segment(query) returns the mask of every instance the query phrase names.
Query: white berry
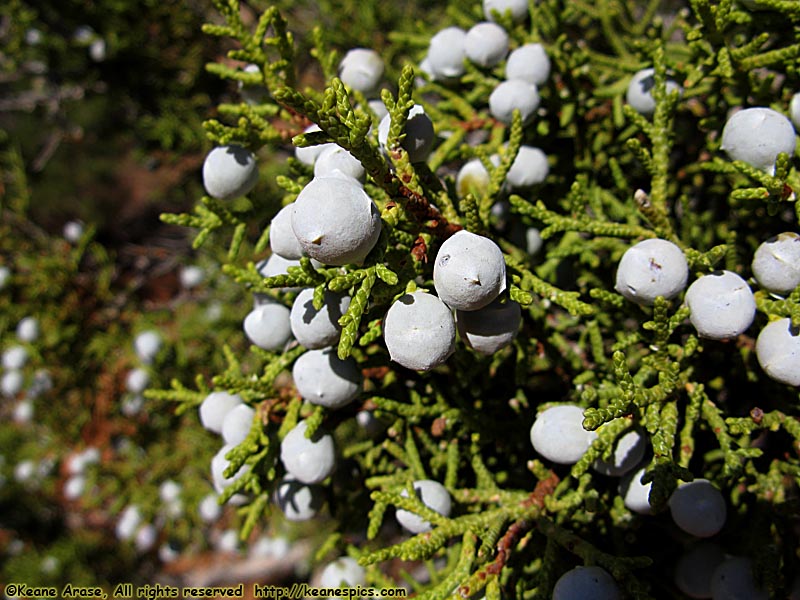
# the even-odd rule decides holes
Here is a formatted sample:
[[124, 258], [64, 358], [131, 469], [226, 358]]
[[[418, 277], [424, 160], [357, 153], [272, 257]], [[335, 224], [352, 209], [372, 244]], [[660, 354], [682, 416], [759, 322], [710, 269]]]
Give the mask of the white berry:
[[760, 244], [755, 253], [752, 263], [753, 274], [761, 287], [772, 293], [780, 295], [789, 295], [800, 283], [800, 235], [794, 232], [785, 232], [773, 237]]
[[[295, 158], [304, 164], [310, 166], [314, 165], [319, 155], [326, 149], [337, 146], [333, 142], [326, 143], [303, 147], [295, 147]], [[323, 131], [318, 125], [313, 124], [304, 129], [304, 133], [310, 133]]]
[[10, 370], [3, 374], [2, 378], [0, 380], [0, 392], [7, 397], [14, 397], [21, 391], [24, 384], [24, 378], [21, 372], [17, 370]]
[[546, 154], [538, 148], [524, 145], [519, 148], [519, 151], [507, 174], [506, 181], [510, 189], [514, 190], [526, 188], [543, 182], [549, 173], [549, 167]]
[[468, 161], [461, 167], [456, 176], [456, 192], [459, 197], [463, 198], [469, 193], [476, 197], [484, 196], [488, 188], [490, 181], [490, 175], [480, 159], [475, 158]]
[[237, 531], [233, 529], [228, 529], [222, 532], [215, 545], [218, 552], [225, 553], [237, 553], [239, 546], [239, 535]]
[[685, 296], [685, 301], [691, 312], [690, 320], [700, 336], [712, 339], [726, 339], [735, 337], [747, 330], [754, 319], [756, 307], [754, 296], [745, 280], [735, 273], [728, 271], [722, 271], [702, 276], [690, 285]]
[[645, 472], [645, 467], [641, 467], [640, 469], [623, 477], [619, 486], [619, 492], [623, 497], [625, 507], [634, 512], [644, 515], [649, 515], [653, 511], [649, 501], [649, 497], [652, 486], [652, 481], [645, 484], [640, 481]]
[[192, 289], [200, 285], [205, 278], [205, 273], [203, 269], [196, 265], [188, 265], [181, 268], [179, 274], [179, 279], [182, 287], [187, 290]]
[[231, 394], [225, 391], [211, 392], [203, 401], [199, 408], [199, 413], [201, 424], [207, 429], [218, 434], [222, 434], [222, 427], [225, 415], [235, 407], [242, 403], [242, 398], [238, 395]]
[[654, 238], [642, 241], [629, 248], [622, 256], [617, 269], [615, 289], [627, 299], [642, 305], [652, 305], [658, 296], [670, 299], [678, 295], [686, 286], [689, 272], [688, 263], [684, 254], [678, 246], [666, 240]]
[[33, 478], [35, 477], [38, 465], [35, 461], [29, 459], [19, 462], [14, 469], [14, 479], [20, 483], [27, 483], [32, 482]]
[[598, 459], [593, 466], [594, 470], [605, 475], [615, 477], [621, 477], [634, 468], [641, 460], [644, 456], [647, 446], [647, 438], [638, 428], [627, 432], [616, 441], [613, 452], [609, 461]]
[[[647, 68], [637, 72], [631, 80], [628, 86], [626, 94], [626, 102], [642, 115], [648, 116], [654, 113], [656, 106], [655, 98], [652, 96], [652, 91], [655, 86], [654, 68]], [[675, 81], [666, 80], [666, 90], [667, 96], [676, 90], [682, 94], [682, 89]]]
[[512, 343], [518, 332], [521, 322], [521, 308], [518, 303], [510, 300], [504, 303], [496, 300], [484, 308], [474, 311], [456, 311], [456, 317], [457, 329], [462, 340], [471, 348], [483, 354], [492, 354]]
[[244, 331], [250, 341], [260, 348], [272, 351], [280, 351], [291, 338], [290, 315], [290, 308], [278, 303], [265, 303], [253, 309], [245, 318], [243, 324]]
[[3, 368], [11, 370], [22, 369], [28, 361], [28, 352], [26, 348], [18, 345], [14, 345], [5, 350], [2, 355], [2, 364]]
[[790, 111], [791, 119], [793, 124], [796, 129], [800, 129], [800, 92], [794, 94], [791, 100], [790, 107]]
[[159, 496], [163, 503], [172, 503], [178, 501], [181, 493], [181, 486], [173, 480], [165, 480], [159, 487]]
[[527, 252], [530, 256], [534, 256], [541, 250], [544, 241], [541, 236], [541, 231], [537, 228], [531, 227], [526, 229], [525, 234], [526, 248]]
[[465, 40], [465, 50], [467, 58], [474, 63], [482, 67], [491, 67], [500, 63], [508, 53], [509, 47], [509, 37], [506, 31], [500, 26], [492, 22], [483, 22], [475, 25], [467, 32]]
[[163, 342], [160, 334], [154, 330], [150, 330], [140, 333], [134, 340], [134, 349], [138, 357], [144, 364], [151, 364], [161, 349]]
[[116, 526], [116, 535], [119, 540], [129, 540], [133, 537], [141, 522], [142, 518], [139, 508], [134, 505], [128, 505], [121, 514]]
[[551, 66], [549, 58], [543, 46], [537, 43], [530, 43], [519, 47], [511, 52], [506, 60], [505, 73], [506, 79], [519, 79], [540, 86], [546, 82], [549, 76]]
[[371, 99], [367, 101], [368, 108], [374, 113], [377, 118], [378, 122], [384, 117], [388, 114], [388, 110], [385, 105], [381, 99]]
[[[414, 491], [423, 504], [443, 516], [448, 517], [451, 511], [451, 496], [445, 487], [437, 481], [429, 480], [420, 480], [413, 483]], [[424, 533], [432, 529], [431, 523], [412, 512], [399, 508], [396, 512], [397, 520], [403, 528], [414, 534]], [[406, 489], [400, 493], [404, 498], [408, 496]]]
[[383, 325], [383, 335], [391, 359], [409, 369], [427, 371], [445, 362], [455, 349], [455, 323], [451, 310], [437, 297], [422, 291], [417, 291], [410, 294], [406, 294], [393, 303], [386, 315]]
[[[250, 468], [249, 465], [244, 465], [235, 473], [229, 477], [224, 474], [231, 462], [225, 457], [235, 446], [225, 444], [212, 459], [211, 468], [212, 481], [216, 492], [221, 495], [225, 489], [234, 483], [248, 472]], [[245, 498], [240, 494], [236, 494], [230, 501], [235, 504], [240, 502]]]
[[[404, 136], [401, 141], [401, 145], [408, 154], [409, 161], [413, 163], [424, 162], [428, 157], [433, 147], [435, 136], [433, 124], [421, 105], [415, 104], [410, 110], [404, 128]], [[390, 115], [386, 115], [380, 122], [378, 132], [378, 138], [381, 145], [386, 151], [391, 150], [386, 147], [391, 123]]]
[[150, 375], [144, 368], [135, 368], [128, 372], [126, 379], [126, 390], [131, 393], [136, 394], [141, 394], [146, 389], [150, 382]]
[[34, 406], [32, 400], [26, 399], [18, 402], [14, 408], [13, 413], [13, 420], [17, 423], [29, 423], [32, 421], [34, 414]]
[[621, 598], [619, 589], [613, 577], [603, 568], [596, 566], [578, 566], [563, 574], [557, 581], [553, 590], [552, 600], [581, 600], [585, 599], [600, 600], [617, 600]]
[[235, 446], [243, 442], [249, 433], [252, 426], [255, 414], [255, 410], [251, 407], [245, 404], [239, 404], [228, 411], [223, 420], [222, 429], [222, 436], [225, 444]]
[[672, 494], [669, 500], [669, 506], [673, 520], [680, 529], [692, 535], [703, 538], [713, 536], [721, 530], [725, 523], [727, 515], [727, 509], [725, 500], [721, 493], [712, 483], [705, 479], [697, 479], [681, 484]]
[[282, 479], [278, 484], [275, 491], [275, 501], [283, 512], [287, 520], [294, 522], [306, 521], [315, 517], [324, 503], [324, 494], [322, 488], [317, 485], [307, 485], [288, 476]]
[[[287, 259], [277, 254], [273, 253], [266, 259], [258, 263], [256, 267], [260, 275], [265, 278], [288, 274], [288, 267], [300, 266], [300, 259]], [[266, 294], [254, 294], [254, 305], [257, 307], [264, 303], [275, 302], [272, 297]], [[279, 289], [285, 293], [298, 291], [303, 288], [291, 287], [284, 287]]]
[[466, 32], [458, 27], [451, 26], [441, 30], [431, 37], [427, 55], [428, 66], [435, 78], [444, 79], [459, 77], [465, 72], [464, 60], [466, 56], [465, 50]]
[[546, 459], [559, 464], [574, 464], [583, 456], [597, 436], [596, 432], [583, 429], [583, 408], [573, 405], [561, 405], [548, 408], [538, 414], [530, 430], [530, 439], [535, 451]]
[[237, 145], [215, 147], [207, 156], [203, 166], [203, 182], [208, 195], [221, 200], [227, 200], [245, 195], [251, 191], [258, 181], [258, 171], [255, 157], [249, 150]]
[[677, 561], [674, 573], [674, 580], [677, 587], [685, 594], [691, 598], [711, 598], [711, 582], [714, 571], [725, 559], [725, 555], [721, 547], [713, 542], [704, 541], [697, 544], [687, 551]]
[[222, 509], [218, 501], [218, 496], [212, 493], [205, 496], [198, 505], [198, 514], [203, 521], [207, 523], [212, 523], [219, 519], [222, 513]]
[[362, 183], [365, 176], [365, 170], [360, 161], [353, 156], [350, 152], [337, 145], [334, 145], [323, 150], [318, 156], [314, 165], [314, 177], [349, 177]]
[[433, 277], [435, 287], [440, 299], [452, 308], [459, 310], [477, 310], [488, 305], [506, 289], [506, 274], [505, 261], [501, 250], [491, 239], [462, 230], [455, 233], [442, 244], [435, 259]]
[[294, 204], [289, 204], [281, 209], [273, 218], [270, 223], [269, 237], [270, 247], [273, 253], [281, 256], [286, 259], [295, 260], [300, 259], [303, 255], [303, 250], [296, 237], [292, 228], [292, 214], [294, 210]]
[[20, 320], [16, 328], [16, 335], [19, 340], [24, 343], [33, 343], [38, 339], [40, 332], [39, 322], [35, 317], [29, 316]]
[[351, 356], [342, 361], [338, 356], [334, 347], [324, 349], [308, 350], [295, 361], [292, 372], [293, 377], [297, 390], [301, 397], [313, 404], [324, 406], [331, 409], [338, 409], [352, 402], [360, 394], [362, 383], [362, 377], [355, 360]]
[[65, 498], [70, 501], [75, 501], [81, 497], [86, 487], [86, 477], [82, 475], [73, 475], [68, 478], [65, 483], [63, 489], [63, 493]]
[[778, 153], [787, 153], [790, 157], [794, 155], [795, 145], [795, 131], [790, 120], [781, 114], [769, 108], [757, 107], [740, 110], [733, 114], [723, 127], [721, 149], [725, 151], [731, 159], [745, 162], [756, 168], [773, 173]]
[[77, 244], [83, 236], [84, 230], [84, 226], [80, 221], [72, 220], [64, 224], [62, 231], [63, 237], [69, 242], [73, 244]]
[[123, 398], [121, 408], [122, 414], [127, 417], [132, 417], [138, 414], [142, 409], [144, 405], [144, 397], [139, 394], [133, 394]]
[[362, 48], [349, 50], [339, 65], [339, 76], [343, 83], [356, 90], [368, 95], [374, 92], [379, 85], [384, 72], [384, 64], [379, 54], [373, 50]]
[[377, 241], [381, 230], [380, 214], [375, 204], [360, 185], [354, 180], [332, 177], [314, 178], [305, 186], [295, 201], [295, 209], [292, 215], [292, 228], [302, 248], [307, 255], [327, 265], [341, 266], [350, 263], [362, 263]]
[[492, 92], [489, 99], [489, 106], [492, 116], [507, 125], [511, 124], [514, 110], [519, 109], [523, 123], [528, 123], [539, 106], [540, 100], [537, 86], [529, 82], [517, 79], [501, 82]]
[[143, 524], [137, 531], [134, 538], [134, 543], [138, 552], [145, 553], [149, 551], [154, 547], [158, 537], [158, 531], [154, 525], [150, 524]]
[[711, 581], [711, 600], [766, 600], [770, 597], [767, 591], [757, 586], [753, 572], [753, 564], [751, 559], [744, 557], [734, 556], [726, 559], [715, 569]]
[[320, 483], [332, 474], [335, 468], [335, 450], [333, 438], [330, 434], [317, 432], [313, 438], [309, 439], [305, 436], [307, 425], [306, 421], [301, 421], [288, 433], [281, 443], [281, 460], [287, 473], [302, 483], [311, 484]]
[[525, 19], [529, 12], [529, 6], [527, 0], [483, 0], [483, 10], [485, 18], [494, 21], [492, 12], [495, 11], [502, 15], [509, 11], [513, 20], [517, 22]]
[[342, 587], [355, 588], [359, 586], [364, 586], [366, 582], [366, 570], [354, 559], [350, 557], [340, 557], [325, 566], [321, 573], [319, 583], [320, 587], [327, 588], [337, 588]]
[[323, 306], [318, 312], [313, 305], [314, 288], [306, 288], [299, 293], [295, 299], [290, 314], [290, 323], [292, 332], [295, 338], [300, 344], [309, 349], [318, 349], [337, 344], [340, 337], [341, 327], [338, 320], [346, 313], [351, 301], [350, 296], [325, 290]]
[[800, 332], [791, 328], [791, 319], [783, 318], [769, 323], [761, 331], [756, 342], [756, 353], [759, 364], [769, 377], [784, 384], [794, 386], [800, 386]]

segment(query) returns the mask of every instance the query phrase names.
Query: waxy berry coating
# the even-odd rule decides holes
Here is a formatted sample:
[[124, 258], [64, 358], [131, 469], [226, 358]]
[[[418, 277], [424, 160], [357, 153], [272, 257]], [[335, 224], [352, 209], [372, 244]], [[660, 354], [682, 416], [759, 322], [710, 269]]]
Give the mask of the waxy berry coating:
[[618, 586], [612, 576], [602, 568], [597, 566], [578, 566], [562, 575], [557, 581], [553, 590], [552, 600], [619, 600], [621, 596]]
[[215, 147], [208, 153], [203, 166], [203, 182], [208, 195], [221, 200], [228, 200], [245, 195], [251, 191], [258, 181], [258, 171], [255, 157], [249, 150], [237, 145]]
[[483, 22], [475, 25], [467, 32], [465, 42], [465, 52], [468, 59], [481, 67], [492, 67], [501, 62], [507, 54], [509, 49], [509, 36], [502, 27], [492, 22]]
[[[652, 115], [656, 107], [655, 99], [652, 94], [652, 91], [655, 86], [654, 68], [649, 68], [638, 71], [632, 78], [627, 89], [626, 96], [626, 102], [638, 112], [646, 116]], [[680, 86], [675, 82], [671, 80], [666, 80], [666, 90], [667, 96], [675, 90], [682, 91]]]
[[800, 235], [794, 232], [784, 232], [767, 240], [759, 245], [755, 252], [751, 267], [755, 278], [761, 287], [772, 293], [780, 295], [789, 295], [800, 283]]
[[298, 195], [292, 215], [292, 228], [305, 254], [327, 265], [340, 266], [350, 263], [361, 263], [376, 243], [381, 232], [381, 221], [380, 214], [375, 204], [360, 185], [354, 179], [335, 177], [324, 177], [311, 180]]
[[318, 349], [337, 344], [341, 333], [341, 326], [338, 320], [346, 313], [351, 301], [350, 296], [325, 290], [324, 295], [324, 302], [320, 311], [314, 308], [313, 304], [314, 288], [306, 288], [297, 295], [293, 304], [290, 315], [291, 330], [296, 340], [303, 346], [309, 349]]
[[529, 122], [540, 104], [540, 99], [537, 86], [529, 82], [517, 79], [501, 82], [490, 95], [489, 104], [491, 114], [497, 119], [507, 125], [511, 124], [514, 110], [519, 109], [523, 123]]
[[688, 533], [697, 537], [711, 537], [720, 531], [725, 524], [727, 516], [727, 508], [725, 500], [721, 493], [712, 483], [705, 479], [696, 479], [690, 482], [684, 483], [677, 487], [669, 499], [669, 506], [673, 520], [678, 527]]
[[762, 329], [756, 341], [756, 354], [759, 364], [769, 377], [784, 384], [796, 387], [800, 386], [800, 330], [791, 327], [791, 319], [783, 318], [769, 323]]
[[307, 485], [288, 476], [282, 479], [276, 487], [274, 497], [276, 502], [284, 514], [287, 520], [294, 522], [306, 521], [314, 518], [324, 504], [325, 496], [322, 488], [317, 485]]
[[540, 86], [546, 82], [549, 76], [551, 66], [549, 58], [543, 46], [537, 43], [532, 43], [521, 46], [510, 53], [506, 61], [505, 72], [506, 80], [519, 79]]
[[756, 305], [754, 296], [746, 281], [731, 271], [721, 271], [702, 276], [690, 285], [685, 296], [685, 301], [691, 312], [690, 320], [700, 336], [712, 339], [728, 339], [738, 336], [749, 328], [755, 316]]
[[619, 477], [624, 475], [634, 468], [641, 460], [644, 456], [647, 446], [647, 439], [644, 433], [636, 428], [627, 432], [623, 435], [615, 442], [610, 460], [597, 459], [593, 465], [593, 469], [599, 473], [609, 476]]
[[627, 474], [621, 481], [618, 489], [624, 500], [625, 507], [634, 512], [644, 515], [649, 515], [653, 511], [649, 501], [649, 497], [652, 486], [652, 482], [642, 483], [641, 479], [645, 472], [645, 466], [632, 473]]
[[[409, 111], [404, 130], [404, 136], [399, 144], [407, 151], [409, 162], [416, 163], [426, 161], [433, 147], [435, 140], [435, 134], [432, 121], [426, 114], [423, 106], [416, 104]], [[380, 122], [378, 132], [378, 140], [382, 147], [387, 151], [392, 149], [387, 148], [388, 138], [391, 125], [391, 116], [387, 114]]]
[[745, 162], [757, 168], [773, 174], [778, 153], [786, 153], [792, 158], [795, 148], [795, 131], [789, 119], [772, 109], [761, 107], [742, 109], [733, 114], [723, 127], [721, 149], [725, 151], [731, 159]]
[[430, 40], [427, 56], [428, 64], [435, 78], [444, 79], [459, 77], [465, 72], [464, 60], [466, 56], [465, 49], [466, 33], [463, 29], [456, 27], [448, 27], [434, 34]]
[[[451, 497], [448, 491], [441, 483], [431, 480], [420, 480], [413, 483], [414, 490], [422, 503], [443, 516], [448, 517], [451, 511]], [[397, 520], [403, 528], [414, 534], [424, 533], [432, 529], [431, 523], [412, 512], [399, 508], [396, 512]], [[401, 495], [407, 497], [407, 493], [404, 489]]]
[[379, 85], [384, 72], [384, 64], [382, 58], [375, 50], [363, 48], [357, 48], [348, 51], [339, 65], [339, 76], [342, 82], [354, 89], [368, 95], [374, 92]]
[[245, 404], [239, 404], [228, 411], [223, 420], [222, 429], [222, 436], [225, 444], [234, 446], [242, 443], [249, 433], [252, 426], [255, 415], [255, 410], [251, 407]]
[[270, 224], [269, 235], [270, 248], [274, 254], [289, 260], [299, 260], [303, 255], [303, 249], [296, 237], [292, 228], [292, 215], [294, 211], [294, 204], [289, 204], [281, 209], [273, 218]]
[[583, 408], [573, 405], [560, 405], [548, 408], [538, 414], [530, 430], [530, 437], [532, 445], [536, 452], [546, 459], [558, 464], [574, 464], [583, 456], [597, 436], [596, 432], [583, 429]]
[[386, 315], [383, 326], [384, 339], [390, 355], [390, 359], [409, 369], [427, 371], [445, 362], [455, 349], [456, 328], [451, 310], [437, 297], [422, 291], [417, 291], [403, 296], [392, 305]]
[[549, 173], [549, 166], [546, 154], [540, 149], [535, 147], [523, 145], [519, 149], [518, 153], [509, 170], [506, 177], [506, 184], [512, 190], [523, 189], [543, 182]]
[[331, 435], [317, 431], [314, 437], [310, 439], [306, 438], [307, 422], [301, 421], [288, 433], [281, 443], [280, 457], [287, 473], [302, 483], [311, 484], [320, 483], [332, 474], [335, 468], [335, 448], [333, 439]]
[[199, 415], [201, 423], [205, 428], [217, 434], [221, 434], [224, 419], [228, 412], [242, 403], [242, 398], [238, 395], [233, 394], [223, 391], [209, 393], [200, 405], [199, 410]]
[[366, 570], [358, 564], [356, 560], [350, 557], [340, 557], [325, 566], [321, 573], [319, 583], [321, 587], [328, 588], [337, 588], [341, 587], [350, 588], [354, 588], [365, 585], [366, 581]]
[[483, 354], [489, 355], [511, 344], [518, 333], [522, 318], [521, 308], [518, 303], [510, 300], [504, 303], [496, 300], [487, 306], [476, 311], [457, 311], [456, 316], [457, 330], [463, 342], [473, 349]]
[[506, 269], [503, 254], [499, 247], [489, 238], [462, 230], [457, 232], [445, 241], [440, 247], [434, 263], [433, 278], [435, 287], [440, 299], [453, 309], [465, 311], [480, 309], [488, 305], [506, 289]]
[[517, 22], [524, 20], [529, 12], [529, 5], [527, 0], [483, 0], [483, 10], [485, 18], [493, 21], [493, 11], [497, 11], [501, 16], [509, 10], [513, 20]]
[[301, 397], [313, 404], [324, 406], [331, 409], [338, 409], [352, 402], [360, 393], [362, 385], [362, 377], [355, 360], [351, 356], [344, 360], [337, 357], [336, 348], [327, 348], [307, 351], [296, 360], [292, 371], [294, 382]]
[[252, 343], [260, 348], [271, 351], [280, 351], [291, 338], [290, 315], [290, 309], [282, 304], [267, 302], [256, 307], [244, 318], [243, 328], [247, 337]]
[[615, 289], [627, 299], [642, 305], [652, 305], [658, 295], [670, 300], [685, 289], [689, 274], [688, 263], [683, 252], [674, 244], [666, 240], [654, 238], [645, 240], [634, 245], [625, 252], [618, 265]]

